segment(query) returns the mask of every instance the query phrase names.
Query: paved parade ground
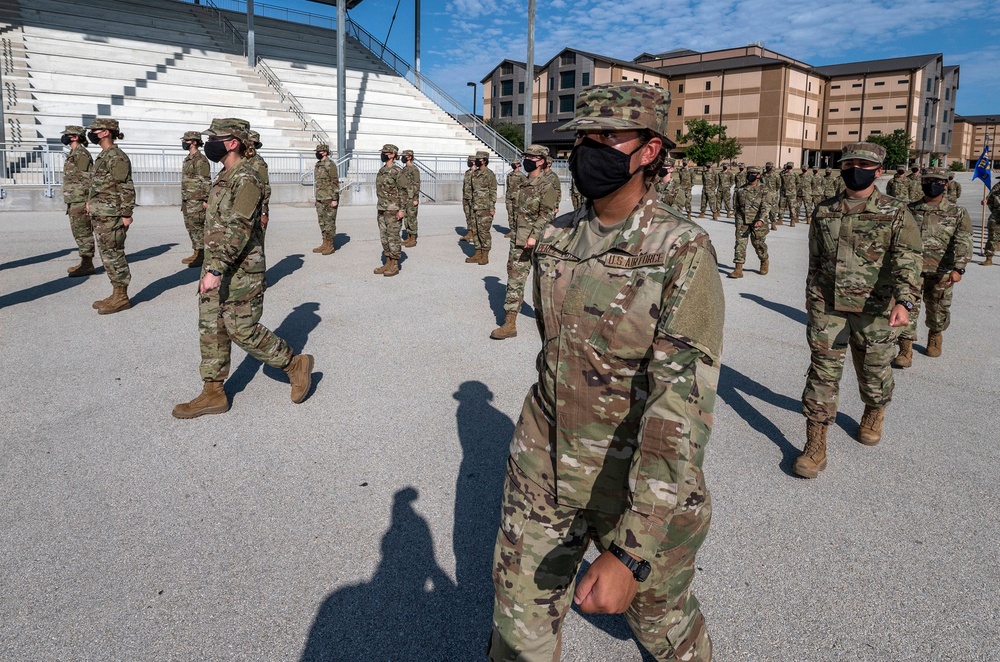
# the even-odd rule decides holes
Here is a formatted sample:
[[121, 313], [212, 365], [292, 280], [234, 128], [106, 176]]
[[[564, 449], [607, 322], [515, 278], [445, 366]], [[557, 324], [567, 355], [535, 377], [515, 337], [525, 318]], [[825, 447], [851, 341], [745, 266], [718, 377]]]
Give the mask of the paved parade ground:
[[[178, 208], [138, 207], [126, 246], [132, 270], [132, 310], [100, 317], [90, 303], [112, 292], [105, 274], [69, 280], [77, 255], [65, 215], [54, 213], [0, 213], [0, 512], [0, 660], [483, 660], [492, 611], [491, 561], [508, 445], [540, 348], [529, 302], [522, 308], [516, 339], [492, 342], [488, 333], [502, 320], [507, 242], [496, 231], [489, 266], [467, 265], [460, 205], [428, 205], [421, 208], [419, 244], [406, 250], [397, 278], [372, 275], [381, 251], [373, 207], [344, 207], [338, 219], [337, 253], [326, 258], [310, 252], [321, 240], [313, 207], [273, 206], [267, 240], [269, 283], [262, 322], [316, 359], [312, 397], [299, 406], [290, 401], [287, 377], [234, 350], [229, 413], [186, 421], [171, 418], [171, 408], [199, 393], [196, 271], [179, 263], [191, 250]], [[1000, 660], [1000, 499], [998, 289], [1000, 270], [971, 264], [957, 291], [942, 358], [925, 357], [926, 329], [921, 322], [913, 368], [899, 371], [881, 445], [866, 448], [853, 439], [863, 409], [849, 360], [842, 385], [841, 414], [829, 434], [829, 466], [816, 481], [793, 477], [790, 467], [806, 437], [799, 401], [809, 360], [805, 336], [804, 288], [808, 225], [770, 233], [771, 273], [761, 278], [751, 250], [745, 279], [724, 281], [727, 309], [725, 348], [714, 430], [704, 469], [715, 507], [711, 531], [698, 559], [694, 589], [703, 604], [718, 661]], [[565, 623], [564, 661], [643, 660], [621, 616], [589, 617], [573, 611]], [[725, 218], [701, 223], [712, 234], [723, 273], [732, 267], [733, 224]], [[974, 227], [978, 263], [981, 186], [960, 175]], [[496, 227], [507, 226], [501, 205]]]

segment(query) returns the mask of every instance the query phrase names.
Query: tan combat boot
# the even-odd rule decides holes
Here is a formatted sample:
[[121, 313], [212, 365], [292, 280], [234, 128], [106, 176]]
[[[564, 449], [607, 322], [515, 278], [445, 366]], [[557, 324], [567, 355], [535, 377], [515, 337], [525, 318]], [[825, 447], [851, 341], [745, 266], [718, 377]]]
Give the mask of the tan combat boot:
[[388, 258], [386, 266], [387, 266], [386, 270], [381, 274], [385, 277], [391, 277], [400, 274], [399, 263], [398, 258]]
[[182, 264], [188, 265], [196, 259], [198, 258], [199, 254], [199, 250], [193, 250], [193, 253], [189, 256], [181, 260]]
[[503, 339], [515, 337], [517, 336], [516, 324], [517, 312], [511, 311], [506, 312], [506, 317], [504, 323], [490, 334], [490, 338], [495, 339]]
[[800, 477], [809, 478], [817, 478], [819, 473], [827, 467], [826, 453], [826, 440], [828, 425], [807, 419], [807, 440], [801, 455], [796, 460], [793, 466], [793, 472]]
[[176, 405], [173, 409], [172, 414], [175, 418], [186, 419], [195, 418], [207, 414], [218, 414], [225, 413], [231, 408], [224, 390], [222, 381], [205, 381], [202, 393], [189, 402]]
[[113, 296], [97, 309], [99, 314], [103, 315], [108, 314], [112, 314], [126, 310], [131, 308], [131, 303], [127, 294], [127, 286], [123, 285], [114, 285]]
[[473, 241], [473, 234], [471, 230], [469, 230], [466, 235], [461, 238], [460, 241], [471, 242]]
[[374, 269], [373, 273], [377, 275], [382, 275], [388, 270], [389, 266], [389, 259], [387, 255], [383, 251], [383, 256], [385, 259], [385, 263], [379, 267]]
[[415, 234], [407, 233], [407, 239], [400, 244], [404, 247], [413, 247], [417, 245], [416, 236]]
[[82, 277], [91, 275], [95, 273], [92, 256], [81, 256], [81, 260], [79, 264], [67, 269], [67, 273], [69, 277]]
[[726, 276], [729, 278], [734, 279], [743, 278], [743, 263], [739, 263], [735, 265], [735, 268]]
[[943, 338], [941, 332], [930, 332], [927, 343], [926, 354], [929, 357], [940, 357], [942, 353], [942, 348]]
[[892, 366], [898, 368], [907, 368], [912, 366], [912, 349], [913, 343], [912, 339], [907, 339], [899, 338], [899, 353], [892, 361]]
[[204, 251], [203, 249], [196, 251], [192, 257], [195, 258], [186, 265], [190, 268], [194, 268], [201, 267], [203, 263], [204, 259]]
[[768, 274], [769, 270], [769, 259], [764, 259], [761, 263], [759, 270], [759, 275], [763, 276]]
[[95, 301], [92, 304], [92, 309], [99, 310], [110, 302], [115, 296], [114, 290], [107, 298]]
[[480, 249], [476, 249], [475, 254], [472, 256], [466, 258], [464, 262], [472, 264], [475, 263], [479, 263], [480, 257], [482, 251]]
[[984, 261], [980, 263], [983, 266], [992, 266], [993, 264], [993, 257], [994, 256], [990, 255], [986, 257]]
[[323, 235], [321, 244], [313, 249], [312, 248], [312, 252], [317, 253], [321, 253], [325, 250], [328, 243], [327, 236]]
[[334, 243], [332, 238], [326, 238], [320, 252], [321, 255], [330, 255], [335, 252], [335, 248]]
[[866, 404], [865, 409], [860, 425], [858, 433], [858, 441], [863, 444], [869, 446], [873, 446], [879, 443], [882, 433], [882, 428], [884, 417], [884, 407], [876, 407]]
[[510, 230], [503, 235], [504, 238], [509, 238], [512, 236], [512, 232]]
[[479, 265], [489, 265], [489, 250], [485, 250], [480, 251], [480, 256], [478, 262]]
[[303, 402], [308, 395], [311, 385], [311, 375], [314, 365], [314, 356], [305, 354], [300, 354], [293, 357], [289, 363], [284, 369], [289, 378], [291, 386], [291, 398], [292, 402], [297, 404]]

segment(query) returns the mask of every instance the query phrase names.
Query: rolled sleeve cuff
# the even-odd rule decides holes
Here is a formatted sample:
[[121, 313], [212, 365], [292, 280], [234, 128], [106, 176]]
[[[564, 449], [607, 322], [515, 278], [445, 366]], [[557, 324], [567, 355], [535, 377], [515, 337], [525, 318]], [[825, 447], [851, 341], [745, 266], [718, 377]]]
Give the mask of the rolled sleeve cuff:
[[630, 509], [624, 514], [615, 534], [614, 542], [624, 550], [646, 561], [651, 561], [655, 556], [658, 549], [663, 545], [667, 531], [667, 525], [663, 520], [657, 517], [640, 513]]

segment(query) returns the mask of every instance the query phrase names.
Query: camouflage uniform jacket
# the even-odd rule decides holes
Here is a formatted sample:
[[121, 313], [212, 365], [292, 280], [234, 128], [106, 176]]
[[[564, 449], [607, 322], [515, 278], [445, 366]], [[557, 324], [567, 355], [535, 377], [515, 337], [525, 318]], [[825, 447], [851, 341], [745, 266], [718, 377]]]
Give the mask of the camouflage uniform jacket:
[[92, 216], [107, 217], [131, 217], [135, 204], [135, 192], [132, 179], [131, 161], [121, 149], [114, 145], [99, 154], [91, 171], [89, 193], [87, 200], [89, 212]]
[[797, 174], [798, 180], [798, 196], [803, 198], [812, 195], [813, 180], [814, 178], [812, 174], [807, 172]]
[[923, 273], [941, 272], [946, 274], [954, 269], [964, 269], [973, 255], [972, 225], [967, 209], [943, 199], [938, 203], [929, 203], [923, 200], [909, 204], [909, 209], [915, 219], [920, 230], [923, 249]]
[[676, 206], [677, 198], [680, 192], [680, 188], [676, 180], [672, 179], [665, 184], [659, 178], [654, 186], [661, 202], [670, 206]]
[[719, 173], [715, 171], [704, 170], [702, 174], [703, 191], [707, 193], [713, 193], [718, 191], [720, 182]]
[[910, 195], [909, 182], [905, 176], [896, 174], [886, 184], [886, 194], [899, 199], [908, 200]]
[[473, 169], [465, 171], [463, 178], [463, 205], [471, 207], [472, 195], [472, 177]]
[[747, 184], [735, 190], [735, 202], [736, 212], [741, 215], [744, 223], [752, 226], [758, 221], [767, 222], [768, 216], [771, 211], [771, 205], [767, 198], [767, 192], [760, 184], [752, 185]]
[[781, 185], [781, 179], [778, 173], [772, 169], [769, 173], [767, 170], [763, 171], [760, 176], [761, 186], [770, 192], [779, 192]]
[[555, 496], [560, 505], [621, 515], [614, 542], [648, 560], [679, 525], [708, 520], [710, 499], [701, 468], [712, 425], [723, 338], [724, 299], [713, 246], [706, 232], [658, 201], [653, 187], [601, 250], [575, 255], [577, 240], [590, 221], [588, 208], [560, 216], [548, 225], [533, 254], [535, 319], [543, 341], [536, 363], [540, 377], [527, 396], [511, 446], [511, 461], [517, 469]]
[[838, 195], [842, 190], [842, 179], [838, 173], [832, 173], [832, 174], [823, 178], [823, 197], [828, 199]]
[[722, 195], [728, 195], [734, 185], [735, 177], [731, 170], [727, 170], [719, 173], [719, 188]]
[[271, 195], [271, 188], [269, 182], [268, 166], [265, 160], [256, 152], [254, 156], [247, 159], [255, 171], [263, 187], [262, 216], [269, 216], [269, 202]]
[[395, 211], [404, 210], [406, 205], [405, 190], [405, 182], [402, 176], [402, 169], [394, 164], [381, 167], [376, 176], [377, 210], [382, 211]]
[[557, 197], [557, 206], [561, 202], [562, 184], [558, 175], [550, 170], [544, 173], [544, 175], [549, 181]]
[[471, 178], [472, 200], [472, 211], [486, 211], [490, 212], [495, 211], [495, 207], [497, 199], [497, 182], [495, 174], [487, 166], [474, 171]]
[[780, 178], [780, 188], [782, 196], [787, 197], [793, 197], [797, 195], [798, 189], [798, 174], [793, 170], [783, 170], [779, 176]]
[[505, 185], [505, 200], [516, 203], [518, 195], [518, 190], [527, 182], [527, 177], [521, 171], [512, 171], [506, 176]]
[[183, 162], [181, 183], [182, 201], [207, 201], [212, 183], [210, 161], [199, 150], [185, 157]]
[[68, 205], [82, 203], [87, 201], [90, 183], [89, 179], [94, 160], [89, 152], [84, 146], [77, 144], [65, 158], [62, 187], [64, 203]]
[[339, 201], [340, 187], [338, 167], [335, 162], [329, 158], [325, 158], [316, 163], [314, 167], [314, 182], [315, 200], [322, 202]]
[[998, 181], [992, 188], [986, 200], [987, 206], [991, 213], [991, 216], [996, 216], [1000, 217], [1000, 181]]
[[747, 184], [747, 174], [745, 170], [743, 171], [738, 171], [734, 174], [734, 178], [733, 182], [734, 186], [738, 188]]
[[421, 182], [420, 172], [419, 168], [411, 163], [403, 167], [400, 179], [400, 184], [404, 190], [404, 197], [406, 201], [407, 207], [411, 207], [414, 201], [419, 201]]
[[907, 301], [915, 304], [920, 298], [920, 277], [922, 265], [920, 232], [905, 203], [882, 193], [876, 188], [858, 212], [846, 213], [849, 204], [844, 193], [822, 202], [815, 210], [809, 230], [809, 264], [806, 290], [807, 300], [822, 299], [837, 312], [863, 312], [876, 315], [887, 313], [893, 302]]
[[693, 169], [689, 167], [683, 167], [676, 170], [679, 185], [683, 189], [687, 191], [691, 190], [694, 184]]
[[209, 194], [204, 239], [205, 252], [204, 271], [215, 270], [228, 277], [240, 271], [247, 273], [263, 273], [266, 269], [264, 250], [264, 231], [261, 225], [264, 186], [250, 160], [243, 158], [217, 175]]
[[918, 172], [916, 176], [912, 174], [906, 176], [909, 182], [909, 201], [919, 201], [923, 196], [921, 175]]
[[517, 224], [516, 222], [515, 246], [524, 247], [530, 238], [538, 240], [544, 227], [553, 220], [558, 211], [559, 201], [557, 193], [553, 190], [549, 181], [544, 176], [537, 176], [533, 178], [528, 178], [520, 187], [516, 204]]
[[946, 197], [951, 203], [956, 203], [961, 196], [962, 192], [962, 187], [956, 180], [952, 180], [948, 182], [946, 189]]

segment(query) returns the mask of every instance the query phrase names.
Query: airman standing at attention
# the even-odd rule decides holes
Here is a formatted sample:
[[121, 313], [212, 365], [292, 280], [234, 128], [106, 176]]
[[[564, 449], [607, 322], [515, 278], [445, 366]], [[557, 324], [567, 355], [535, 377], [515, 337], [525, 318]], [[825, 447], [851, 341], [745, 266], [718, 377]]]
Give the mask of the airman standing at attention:
[[376, 184], [378, 219], [378, 225], [385, 263], [381, 266], [374, 269], [373, 273], [389, 277], [396, 276], [400, 272], [399, 263], [401, 250], [400, 225], [405, 216], [405, 207], [407, 203], [405, 184], [401, 177], [402, 170], [395, 161], [399, 149], [393, 144], [384, 144], [380, 157], [383, 164], [376, 176]]
[[768, 198], [767, 202], [770, 208], [769, 218], [770, 226], [770, 230], [776, 230], [776, 226], [782, 224], [782, 220], [778, 208], [780, 184], [781, 181], [778, 173], [774, 171], [774, 167], [772, 162], [767, 162], [764, 171], [761, 175], [761, 186], [768, 192]]
[[488, 168], [489, 152], [485, 151], [476, 152], [475, 167], [471, 178], [472, 198], [472, 208], [474, 219], [474, 244], [476, 251], [474, 255], [466, 258], [465, 263], [484, 265], [488, 264], [489, 253], [492, 247], [492, 222], [495, 215], [495, 207], [497, 199], [497, 182], [495, 174]]
[[554, 161], [550, 153], [545, 159], [544, 176], [548, 179], [550, 184], [555, 192], [557, 197], [557, 207], [561, 202], [562, 184], [560, 178], [552, 169]]
[[778, 212], [778, 221], [780, 225], [782, 215], [786, 210], [788, 213], [790, 227], [794, 227], [797, 223], [798, 218], [797, 211], [798, 181], [798, 176], [793, 169], [794, 167], [792, 161], [785, 164], [783, 171], [780, 173], [780, 200]]
[[528, 179], [521, 170], [521, 162], [515, 161], [510, 164], [511, 168], [510, 172], [507, 174], [505, 182], [505, 201], [508, 218], [508, 224], [509, 230], [503, 237], [510, 238], [516, 234], [516, 210], [518, 190]]
[[253, 155], [248, 157], [249, 163], [254, 169], [263, 185], [263, 195], [261, 221], [262, 226], [265, 230], [269, 221], [269, 203], [271, 195], [271, 187], [269, 181], [268, 165], [259, 152], [262, 146], [258, 132], [251, 130], [249, 136], [253, 149]]
[[910, 194], [910, 184], [909, 180], [906, 176], [906, 171], [904, 167], [900, 166], [895, 169], [895, 174], [886, 184], [886, 194], [892, 197], [903, 200], [908, 202]]
[[461, 238], [459, 241], [474, 242], [475, 228], [475, 220], [472, 205], [472, 177], [475, 170], [475, 155], [468, 156], [467, 163], [468, 168], [465, 172], [463, 178], [463, 210], [465, 214], [467, 226], [467, 234]]
[[745, 185], [747, 182], [747, 177], [746, 168], [745, 164], [741, 162], [737, 164], [738, 171], [734, 174], [734, 187], [739, 187]]
[[339, 203], [340, 191], [339, 172], [335, 162], [329, 158], [330, 150], [328, 144], [323, 143], [316, 145], [315, 152], [317, 162], [314, 167], [314, 190], [315, 204], [322, 240], [322, 244], [312, 250], [323, 255], [329, 255], [335, 253], [336, 223]]
[[417, 220], [421, 182], [420, 170], [414, 163], [414, 154], [412, 150], [403, 150], [402, 155], [402, 160], [404, 164], [402, 171], [405, 193], [407, 201], [405, 209], [405, 226], [407, 238], [401, 245], [405, 247], [413, 247], [417, 245], [418, 225]]
[[826, 466], [826, 429], [836, 419], [839, 388], [846, 351], [850, 347], [864, 409], [857, 440], [864, 445], [876, 445], [881, 439], [885, 408], [893, 396], [892, 366], [898, 335], [910, 322], [909, 314], [920, 295], [921, 247], [920, 230], [903, 201], [881, 194], [875, 184], [882, 171], [885, 148], [873, 143], [862, 142], [845, 145], [840, 163], [846, 191], [818, 205], [809, 230], [809, 265], [806, 285], [807, 337], [812, 357], [802, 398], [802, 411], [807, 420], [807, 438], [804, 450], [792, 467], [796, 475], [814, 479]]
[[80, 126], [66, 126], [61, 137], [62, 144], [69, 147], [70, 151], [66, 156], [64, 164], [62, 190], [72, 233], [79, 250], [80, 263], [67, 269], [68, 277], [80, 277], [94, 274], [93, 258], [95, 254], [95, 245], [94, 230], [91, 218], [86, 209], [90, 174], [93, 164], [93, 159], [86, 147], [87, 142], [85, 129]]
[[681, 168], [676, 172], [681, 193], [679, 206], [686, 214], [687, 219], [691, 221], [692, 211], [692, 193], [694, 182], [694, 169], [689, 166], [687, 159], [683, 159]]
[[[942, 168], [925, 168], [922, 174], [923, 199], [908, 206], [920, 229], [923, 251], [922, 286], [923, 300], [926, 305], [926, 325], [928, 329], [927, 357], [939, 357], [942, 352], [942, 334], [950, 326], [950, 313], [954, 284], [961, 281], [973, 252], [971, 220], [966, 209], [945, 199], [948, 171]], [[893, 361], [893, 367], [904, 368], [912, 366], [912, 346], [917, 337], [917, 325], [919, 320], [920, 302], [918, 297], [910, 314], [910, 323], [899, 336], [899, 355]]]
[[517, 336], [516, 320], [522, 305], [526, 280], [531, 268], [532, 252], [545, 227], [555, 216], [558, 211], [558, 197], [549, 180], [544, 175], [543, 166], [549, 151], [547, 147], [532, 144], [524, 151], [524, 168], [529, 174], [519, 189], [516, 210], [517, 220], [515, 224], [516, 232], [511, 241], [507, 269], [508, 278], [504, 306], [505, 322], [490, 334], [491, 339], [505, 339]]
[[183, 162], [181, 183], [182, 203], [182, 212], [185, 225], [192, 243], [193, 251], [191, 256], [180, 261], [192, 268], [201, 267], [203, 257], [204, 229], [208, 196], [211, 186], [211, 170], [209, 161], [199, 149], [203, 142], [199, 131], [186, 131], [182, 137], [182, 146], [188, 153]]
[[983, 251], [985, 259], [980, 264], [983, 266], [993, 266], [993, 257], [1000, 246], [1000, 180], [992, 188], [986, 200], [981, 203], [990, 209], [990, 215], [987, 226], [987, 235]]
[[955, 176], [953, 172], [949, 172], [949, 178], [946, 193], [946, 198], [955, 205], [958, 201], [962, 194], [962, 186], [955, 180]]
[[661, 202], [672, 207], [676, 207], [680, 196], [680, 191], [678, 183], [673, 177], [675, 160], [670, 157], [666, 157], [658, 172], [658, 178], [655, 184], [655, 188]]
[[907, 178], [909, 183], [909, 202], [915, 202], [923, 199], [922, 183], [921, 178], [921, 168], [915, 165], [911, 167], [911, 171]]
[[112, 314], [131, 308], [127, 292], [131, 275], [125, 252], [126, 234], [131, 223], [135, 200], [131, 163], [126, 154], [115, 144], [115, 140], [124, 138], [117, 120], [105, 118], [97, 118], [89, 125], [87, 138], [92, 143], [100, 145], [102, 150], [95, 161], [91, 173], [86, 208], [92, 220], [103, 265], [113, 287], [113, 292], [108, 298], [94, 302], [93, 307], [101, 314]]
[[699, 217], [705, 217], [706, 202], [714, 220], [718, 220], [719, 216], [719, 194], [720, 180], [719, 173], [714, 170], [714, 164], [709, 163], [702, 171], [702, 183], [701, 208]]
[[206, 223], [204, 263], [199, 288], [199, 334], [203, 391], [191, 401], [176, 405], [171, 413], [174, 417], [184, 419], [227, 412], [230, 407], [223, 385], [230, 368], [232, 342], [265, 365], [286, 371], [291, 385], [291, 400], [300, 404], [308, 396], [314, 362], [312, 356], [303, 354], [296, 355], [286, 342], [259, 323], [263, 310], [266, 262], [264, 248], [264, 229], [260, 219], [263, 200], [263, 185], [247, 158], [253, 151], [248, 122], [234, 118], [214, 119], [205, 134], [210, 137], [205, 147], [206, 157], [223, 165], [210, 192]]
[[769, 229], [767, 219], [770, 212], [767, 193], [760, 184], [760, 169], [752, 165], [747, 171], [747, 183], [736, 190], [735, 215], [736, 242], [734, 252], [734, 268], [727, 277], [734, 279], [743, 278], [743, 265], [746, 259], [746, 249], [748, 238], [760, 261], [759, 275], [766, 275], [769, 271], [769, 260], [766, 239]]
[[831, 198], [840, 194], [843, 189], [843, 181], [839, 174], [834, 174], [832, 168], [825, 168], [825, 175], [823, 179], [823, 197], [820, 201]]
[[813, 175], [809, 171], [808, 165], [803, 165], [798, 176], [798, 194], [795, 208], [796, 210], [796, 216], [798, 216], [798, 207], [803, 206], [803, 220], [807, 225], [809, 222], [809, 218], [812, 212], [814, 204], [812, 198]]
[[730, 164], [724, 163], [719, 174], [718, 205], [719, 210], [724, 209], [727, 216], [733, 215], [733, 210], [731, 204], [731, 200], [733, 196], [733, 187], [735, 179], [733, 171], [730, 168]]

